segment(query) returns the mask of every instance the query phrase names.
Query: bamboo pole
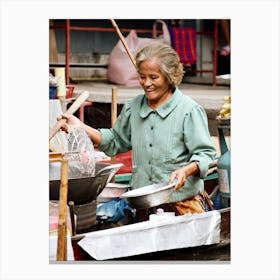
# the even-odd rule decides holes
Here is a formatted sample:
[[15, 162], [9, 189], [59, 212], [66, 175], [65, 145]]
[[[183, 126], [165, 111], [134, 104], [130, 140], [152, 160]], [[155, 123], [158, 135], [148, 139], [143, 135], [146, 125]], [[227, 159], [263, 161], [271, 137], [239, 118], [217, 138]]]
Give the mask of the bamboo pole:
[[130, 51], [123, 36], [114, 19], [111, 19], [111, 22], [117, 33], [127, 53], [130, 59], [135, 67], [136, 69], [136, 62], [134, 57]]
[[114, 87], [112, 88], [112, 92], [111, 109], [111, 127], [113, 127], [117, 118], [117, 91], [116, 87]]
[[57, 261], [63, 261], [67, 260], [67, 237], [66, 239], [67, 231], [67, 206], [68, 184], [68, 161], [62, 159], [61, 162], [61, 178], [59, 196], [59, 209], [58, 230], [57, 251]]
[[[117, 118], [117, 91], [116, 87], [114, 87], [112, 88], [111, 99], [111, 127], [113, 127]], [[115, 156], [111, 157], [111, 163], [114, 164], [115, 162]]]

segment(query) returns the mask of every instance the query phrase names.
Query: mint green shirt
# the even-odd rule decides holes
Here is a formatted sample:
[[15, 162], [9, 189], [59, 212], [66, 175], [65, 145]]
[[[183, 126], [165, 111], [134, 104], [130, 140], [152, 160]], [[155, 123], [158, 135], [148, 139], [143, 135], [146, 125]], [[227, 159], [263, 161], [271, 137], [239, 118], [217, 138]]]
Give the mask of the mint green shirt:
[[212, 143], [208, 128], [207, 116], [203, 108], [192, 99], [184, 95], [177, 87], [172, 96], [165, 104], [154, 110], [149, 107], [145, 95], [140, 95], [126, 102], [112, 129], [100, 129], [101, 135], [101, 142], [99, 149], [110, 156], [131, 150], [133, 155], [132, 162], [132, 174], [131, 187], [133, 189], [157, 183], [168, 181], [172, 172], [192, 161], [197, 161], [200, 172], [200, 176], [188, 176], [184, 186], [178, 190], [173, 192], [169, 202], [178, 202], [194, 196], [204, 189], [203, 178], [205, 178], [210, 165], [215, 159], [216, 151]]

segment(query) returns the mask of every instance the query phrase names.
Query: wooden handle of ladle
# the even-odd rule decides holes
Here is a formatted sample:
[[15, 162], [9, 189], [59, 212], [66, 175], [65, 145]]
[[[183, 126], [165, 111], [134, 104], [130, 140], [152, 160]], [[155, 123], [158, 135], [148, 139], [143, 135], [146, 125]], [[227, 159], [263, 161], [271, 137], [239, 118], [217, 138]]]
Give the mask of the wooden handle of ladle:
[[[84, 102], [85, 102], [89, 95], [89, 91], [85, 91], [78, 96], [78, 97], [69, 108], [65, 113], [70, 114], [74, 114]], [[57, 121], [53, 128], [50, 129], [49, 136], [49, 140], [51, 140], [54, 136], [60, 129], [65, 123], [67, 121], [64, 119], [60, 119], [62, 120]]]
[[114, 19], [111, 19], [111, 22], [117, 33], [127, 53], [130, 59], [135, 67], [136, 69], [136, 62], [134, 57], [130, 51], [121, 32], [116, 23]]

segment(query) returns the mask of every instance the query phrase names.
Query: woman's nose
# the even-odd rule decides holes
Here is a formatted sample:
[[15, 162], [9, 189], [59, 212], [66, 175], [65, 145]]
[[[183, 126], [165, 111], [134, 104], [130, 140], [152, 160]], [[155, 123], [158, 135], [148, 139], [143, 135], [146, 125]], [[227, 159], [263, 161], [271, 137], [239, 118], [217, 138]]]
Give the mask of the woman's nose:
[[144, 84], [145, 86], [149, 86], [153, 83], [151, 83], [151, 79], [145, 79]]

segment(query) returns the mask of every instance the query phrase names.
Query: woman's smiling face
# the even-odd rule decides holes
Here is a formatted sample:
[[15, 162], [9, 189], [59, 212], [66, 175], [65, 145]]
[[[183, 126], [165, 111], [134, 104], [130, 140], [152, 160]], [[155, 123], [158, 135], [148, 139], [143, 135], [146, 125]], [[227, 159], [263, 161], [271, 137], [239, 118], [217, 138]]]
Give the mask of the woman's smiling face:
[[140, 85], [144, 88], [146, 98], [148, 99], [148, 103], [150, 107], [154, 109], [160, 106], [168, 100], [172, 95], [167, 78], [161, 73], [159, 66], [156, 59], [150, 59], [144, 61], [140, 64], [139, 79]]

